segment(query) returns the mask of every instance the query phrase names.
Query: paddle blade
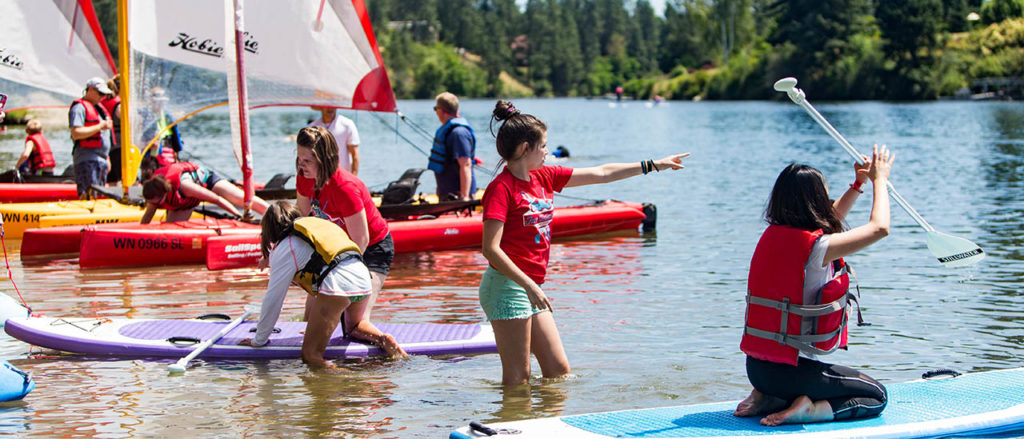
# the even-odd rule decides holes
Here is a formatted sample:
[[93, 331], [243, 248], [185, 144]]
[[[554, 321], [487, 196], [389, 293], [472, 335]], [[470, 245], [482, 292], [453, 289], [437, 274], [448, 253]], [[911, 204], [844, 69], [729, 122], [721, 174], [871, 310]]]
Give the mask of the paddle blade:
[[985, 254], [979, 246], [968, 240], [935, 231], [930, 231], [927, 235], [927, 245], [931, 253], [944, 265], [948, 267], [956, 267], [974, 265], [984, 258]]

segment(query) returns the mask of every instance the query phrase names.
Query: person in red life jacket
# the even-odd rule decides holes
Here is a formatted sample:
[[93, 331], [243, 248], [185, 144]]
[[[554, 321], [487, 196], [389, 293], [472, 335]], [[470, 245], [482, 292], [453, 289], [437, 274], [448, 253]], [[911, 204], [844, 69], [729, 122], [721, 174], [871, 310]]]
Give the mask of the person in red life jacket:
[[103, 185], [110, 167], [108, 156], [112, 143], [111, 130], [113, 125], [105, 109], [99, 104], [103, 95], [112, 93], [103, 79], [95, 77], [88, 80], [83, 98], [75, 100], [70, 107], [69, 112], [70, 136], [74, 143], [73, 152], [73, 165], [79, 198], [84, 200], [91, 197], [90, 188], [94, 185]]
[[478, 287], [480, 304], [492, 326], [502, 366], [502, 385], [513, 386], [527, 383], [530, 377], [531, 352], [535, 355], [545, 378], [562, 377], [570, 372], [570, 367], [551, 311], [553, 307], [541, 287], [545, 280], [551, 242], [551, 222], [555, 213], [552, 195], [566, 187], [605, 183], [651, 172], [683, 169], [681, 160], [690, 153], [672, 155], [656, 161], [648, 160], [637, 163], [615, 163], [585, 168], [573, 168], [558, 166], [544, 166], [547, 150], [547, 127], [539, 118], [519, 112], [510, 102], [498, 100], [492, 115], [492, 133], [495, 121], [500, 124], [496, 141], [498, 154], [507, 164], [486, 188], [482, 201], [483, 211], [482, 252], [489, 264]]
[[[242, 190], [230, 182], [221, 178], [214, 172], [189, 162], [178, 162], [157, 169], [143, 185], [143, 196], [146, 201], [146, 208], [140, 224], [148, 224], [152, 219], [157, 209], [166, 209], [165, 222], [174, 222], [188, 220], [194, 208], [202, 201], [214, 203], [233, 215], [240, 217], [243, 216], [234, 206], [242, 206], [244, 195]], [[261, 214], [265, 213], [268, 206], [266, 202], [258, 197], [253, 197], [252, 209]]]
[[53, 175], [56, 164], [49, 143], [42, 133], [42, 125], [39, 120], [34, 119], [27, 122], [26, 127], [26, 131], [27, 135], [25, 143], [25, 148], [15, 167], [21, 174], [44, 175]]
[[[376, 206], [366, 185], [357, 177], [339, 166], [339, 150], [334, 136], [323, 127], [304, 127], [297, 134], [296, 182], [297, 196], [296, 205], [303, 214], [323, 218], [340, 226], [359, 247], [372, 278], [373, 292], [367, 311], [368, 318], [390, 270], [394, 254], [394, 245], [387, 223]], [[307, 310], [312, 304], [307, 299]]]
[[120, 84], [120, 75], [118, 74], [107, 81], [107, 86], [112, 93], [103, 96], [100, 102], [110, 117], [112, 122], [112, 147], [108, 155], [109, 157], [110, 167], [107, 177], [107, 183], [115, 183], [120, 181], [121, 171], [121, 114], [119, 90]]
[[170, 98], [162, 87], [155, 87], [150, 90], [148, 97], [150, 104], [149, 108], [143, 109], [141, 116], [143, 131], [143, 139], [147, 144], [156, 136], [156, 141], [145, 153], [145, 157], [156, 157], [158, 165], [167, 165], [178, 161], [178, 155], [185, 148], [177, 124], [170, 126], [176, 119], [166, 111], [165, 107]]
[[[339, 323], [343, 324], [343, 333], [350, 337], [371, 343], [379, 347], [393, 359], [407, 357], [406, 353], [391, 335], [383, 333], [370, 322], [366, 314], [371, 294], [371, 276], [355, 245], [339, 227], [319, 218], [304, 217], [294, 205], [284, 201], [272, 204], [261, 220], [261, 251], [264, 259], [270, 261], [270, 274], [266, 292], [262, 301], [260, 317], [254, 336], [240, 341], [240, 345], [257, 347], [274, 346], [272, 331], [278, 318], [289, 287], [294, 281], [308, 291], [308, 301], [315, 304], [306, 315], [307, 324], [302, 344], [301, 356], [303, 361], [313, 368], [332, 368], [336, 366], [324, 359], [324, 353]], [[312, 264], [316, 273], [312, 275], [309, 268]]]
[[[873, 417], [880, 414], [887, 404], [887, 390], [876, 380], [851, 368], [822, 362], [817, 357], [846, 346], [847, 322], [851, 315], [850, 302], [857, 299], [849, 290], [849, 269], [842, 258], [865, 248], [888, 235], [890, 227], [890, 210], [887, 184], [894, 157], [886, 147], [875, 145], [871, 159], [862, 165], [855, 165], [856, 180], [835, 202], [830, 201], [826, 181], [820, 171], [805, 165], [793, 164], [784, 169], [777, 179], [765, 212], [768, 227], [760, 239], [752, 257], [749, 276], [745, 328], [740, 347], [745, 354], [747, 375], [755, 390], [735, 408], [734, 416], [764, 416], [759, 423], [768, 426]], [[862, 183], [872, 181], [873, 204], [869, 221], [861, 226], [844, 231], [842, 222], [860, 194]]]

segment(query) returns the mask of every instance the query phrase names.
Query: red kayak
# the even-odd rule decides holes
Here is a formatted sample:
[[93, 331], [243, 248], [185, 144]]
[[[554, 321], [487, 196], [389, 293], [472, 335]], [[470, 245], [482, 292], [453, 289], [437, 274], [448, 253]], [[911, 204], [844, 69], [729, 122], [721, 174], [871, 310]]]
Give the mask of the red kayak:
[[[137, 223], [119, 223], [52, 227], [27, 229], [22, 239], [21, 256], [25, 258], [86, 253], [90, 256], [82, 256], [80, 263], [83, 267], [182, 264], [202, 264], [205, 259], [205, 250], [202, 246], [208, 237], [243, 233], [259, 236], [259, 226], [235, 220], [204, 218], [172, 223], [154, 223], [145, 225]], [[188, 261], [172, 262], [185, 255], [177, 250], [191, 249], [196, 244], [203, 253], [201, 257], [191, 256]], [[106, 265], [102, 262], [92, 263], [112, 258], [121, 262], [114, 265]], [[106, 257], [99, 253], [107, 251], [116, 256]], [[87, 241], [93, 244], [82, 245]]]
[[[181, 222], [144, 225], [129, 223], [42, 228], [26, 230], [22, 244], [22, 257], [73, 253], [80, 249], [79, 265], [83, 268], [95, 268], [206, 263], [211, 270], [255, 266], [259, 258], [259, 226], [238, 221], [206, 219]], [[469, 216], [446, 215], [439, 218], [388, 222], [397, 253], [479, 247], [482, 239], [482, 216], [478, 213]], [[606, 201], [588, 205], [556, 208], [551, 228], [553, 239], [622, 230], [637, 230], [647, 217], [640, 203]]]
[[0, 183], [0, 203], [50, 202], [51, 201], [78, 200], [76, 185], [73, 183]]
[[[396, 253], [442, 250], [461, 248], [480, 247], [482, 239], [482, 216], [478, 213], [472, 216], [448, 216], [432, 219], [388, 222], [393, 239]], [[636, 230], [647, 217], [641, 203], [605, 201], [589, 205], [556, 208], [551, 230], [554, 239], [623, 230]], [[251, 267], [256, 265], [260, 256], [259, 236], [235, 235], [212, 238], [208, 241], [206, 264], [209, 269], [219, 269]]]

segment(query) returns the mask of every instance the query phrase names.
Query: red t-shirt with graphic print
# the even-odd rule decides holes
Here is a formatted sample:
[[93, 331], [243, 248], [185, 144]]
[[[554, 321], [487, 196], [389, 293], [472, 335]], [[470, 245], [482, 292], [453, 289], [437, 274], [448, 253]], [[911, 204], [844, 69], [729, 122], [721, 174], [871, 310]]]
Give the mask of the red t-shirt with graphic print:
[[324, 187], [317, 193], [315, 189], [315, 180], [306, 178], [301, 175], [296, 175], [296, 187], [298, 194], [310, 199], [312, 206], [310, 215], [328, 220], [342, 227], [348, 233], [344, 218], [365, 210], [369, 235], [369, 245], [376, 244], [385, 238], [389, 232], [388, 225], [375, 205], [370, 192], [366, 186], [358, 177], [343, 169], [339, 168], [335, 174], [325, 182]]
[[492, 219], [504, 222], [501, 240], [499, 246], [510, 258], [517, 267], [539, 285], [544, 282], [548, 263], [551, 238], [550, 227], [554, 212], [553, 193], [562, 191], [572, 175], [573, 168], [558, 166], [546, 166], [530, 172], [530, 181], [524, 181], [514, 176], [506, 167], [486, 188], [482, 201], [484, 220]]

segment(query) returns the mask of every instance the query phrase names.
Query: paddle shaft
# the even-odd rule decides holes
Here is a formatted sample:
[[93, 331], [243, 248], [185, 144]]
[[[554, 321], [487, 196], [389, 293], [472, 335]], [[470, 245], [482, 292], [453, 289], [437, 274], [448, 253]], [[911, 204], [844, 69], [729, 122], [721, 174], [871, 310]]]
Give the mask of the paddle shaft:
[[[832, 138], [836, 140], [851, 157], [859, 164], [863, 164], [864, 160], [861, 154], [828, 122], [806, 99], [803, 91], [797, 88], [793, 88], [787, 94], [793, 102], [797, 104], [805, 110]], [[927, 232], [935, 232], [935, 230], [895, 189], [891, 182], [887, 182], [887, 190], [897, 204], [902, 208]]]
[[255, 311], [246, 309], [242, 316], [229, 323], [229, 324], [212, 337], [199, 345], [189, 354], [185, 357], [179, 360], [173, 366], [177, 366], [180, 368], [184, 368], [189, 362], [215, 343], [230, 331], [239, 325]]

